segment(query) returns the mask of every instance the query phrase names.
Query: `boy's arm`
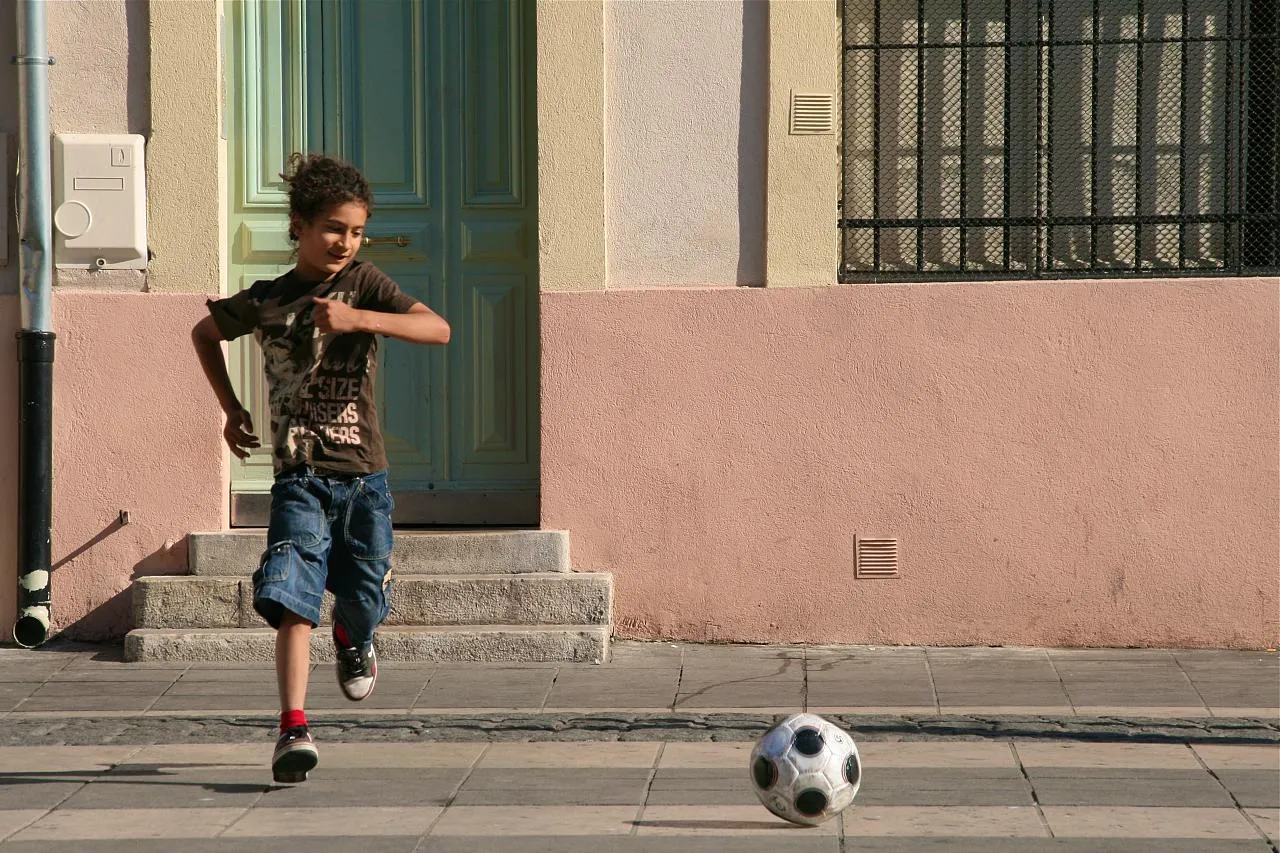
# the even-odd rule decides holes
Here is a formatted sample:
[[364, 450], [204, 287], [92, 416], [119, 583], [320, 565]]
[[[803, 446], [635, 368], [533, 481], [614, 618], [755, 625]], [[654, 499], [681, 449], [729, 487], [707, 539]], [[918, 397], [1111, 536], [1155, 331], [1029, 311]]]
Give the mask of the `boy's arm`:
[[342, 333], [359, 332], [382, 335], [420, 344], [448, 344], [451, 334], [450, 326], [445, 320], [422, 303], [416, 303], [404, 313], [395, 313], [353, 308], [341, 301], [316, 297], [314, 301], [313, 316], [317, 328], [322, 332]]
[[253, 433], [251, 416], [238, 399], [230, 380], [221, 346], [224, 338], [212, 316], [206, 316], [191, 330], [192, 341], [204, 373], [218, 400], [227, 420], [223, 433], [229, 447], [234, 455], [241, 459], [248, 458], [250, 449], [260, 446], [260, 442]]

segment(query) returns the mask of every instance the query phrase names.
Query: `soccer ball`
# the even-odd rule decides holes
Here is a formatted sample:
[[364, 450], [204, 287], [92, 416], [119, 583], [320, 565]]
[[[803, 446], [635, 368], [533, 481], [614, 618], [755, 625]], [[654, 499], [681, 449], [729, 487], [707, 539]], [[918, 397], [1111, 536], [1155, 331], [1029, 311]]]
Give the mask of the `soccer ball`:
[[759, 739], [750, 756], [750, 773], [753, 789], [763, 805], [776, 816], [793, 823], [804, 825], [817, 825], [835, 816], [850, 805], [858, 791], [861, 780], [861, 765], [858, 751], [851, 735], [818, 715], [802, 713], [790, 716]]

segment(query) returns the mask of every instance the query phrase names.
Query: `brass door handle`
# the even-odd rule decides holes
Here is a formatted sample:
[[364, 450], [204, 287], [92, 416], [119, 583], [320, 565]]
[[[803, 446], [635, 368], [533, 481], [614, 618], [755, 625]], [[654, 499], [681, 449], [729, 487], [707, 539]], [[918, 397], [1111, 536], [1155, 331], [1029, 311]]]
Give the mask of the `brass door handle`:
[[411, 241], [410, 237], [406, 235], [398, 235], [386, 237], [365, 237], [363, 240], [363, 246], [388, 245], [393, 245], [399, 247], [406, 247], [410, 245]]

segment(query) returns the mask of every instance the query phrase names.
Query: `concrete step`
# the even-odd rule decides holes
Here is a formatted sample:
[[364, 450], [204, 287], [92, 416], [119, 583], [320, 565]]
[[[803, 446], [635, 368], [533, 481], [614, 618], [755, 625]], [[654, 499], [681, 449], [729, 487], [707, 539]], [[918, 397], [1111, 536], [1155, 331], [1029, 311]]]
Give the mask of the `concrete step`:
[[[392, 626], [434, 626], [480, 624], [532, 625], [606, 625], [611, 619], [612, 575], [594, 572], [550, 572], [546, 573], [460, 575], [393, 575], [392, 609], [386, 624]], [[252, 607], [252, 579], [230, 576], [156, 576], [137, 579], [133, 585], [133, 625], [144, 629], [257, 628], [265, 625]], [[328, 624], [332, 598], [327, 592], [322, 609], [323, 624]]]
[[[595, 625], [531, 626], [498, 625], [391, 627], [379, 629], [374, 641], [380, 659], [391, 662], [454, 661], [483, 662], [567, 662], [602, 663], [608, 659], [610, 635], [608, 627]], [[268, 629], [135, 629], [125, 636], [124, 659], [130, 662], [216, 662], [273, 661], [275, 633]], [[312, 660], [332, 661], [333, 645], [325, 632], [312, 633]]]
[[[569, 572], [569, 537], [566, 531], [540, 530], [488, 530], [484, 531], [398, 531], [392, 558], [394, 568], [402, 574], [461, 574], [555, 572]], [[194, 575], [252, 575], [267, 544], [267, 533], [263, 528], [191, 534], [189, 542], [190, 573]]]

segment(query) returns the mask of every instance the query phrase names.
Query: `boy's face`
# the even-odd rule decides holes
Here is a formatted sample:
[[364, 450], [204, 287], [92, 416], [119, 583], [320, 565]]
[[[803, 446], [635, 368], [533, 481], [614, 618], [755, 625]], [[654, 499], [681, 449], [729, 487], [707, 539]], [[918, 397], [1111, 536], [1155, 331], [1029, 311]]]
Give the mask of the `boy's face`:
[[344, 202], [328, 209], [310, 221], [303, 220], [295, 214], [292, 218], [293, 231], [298, 235], [298, 268], [306, 277], [325, 280], [340, 272], [356, 255], [362, 242], [368, 214], [367, 208], [361, 202]]

